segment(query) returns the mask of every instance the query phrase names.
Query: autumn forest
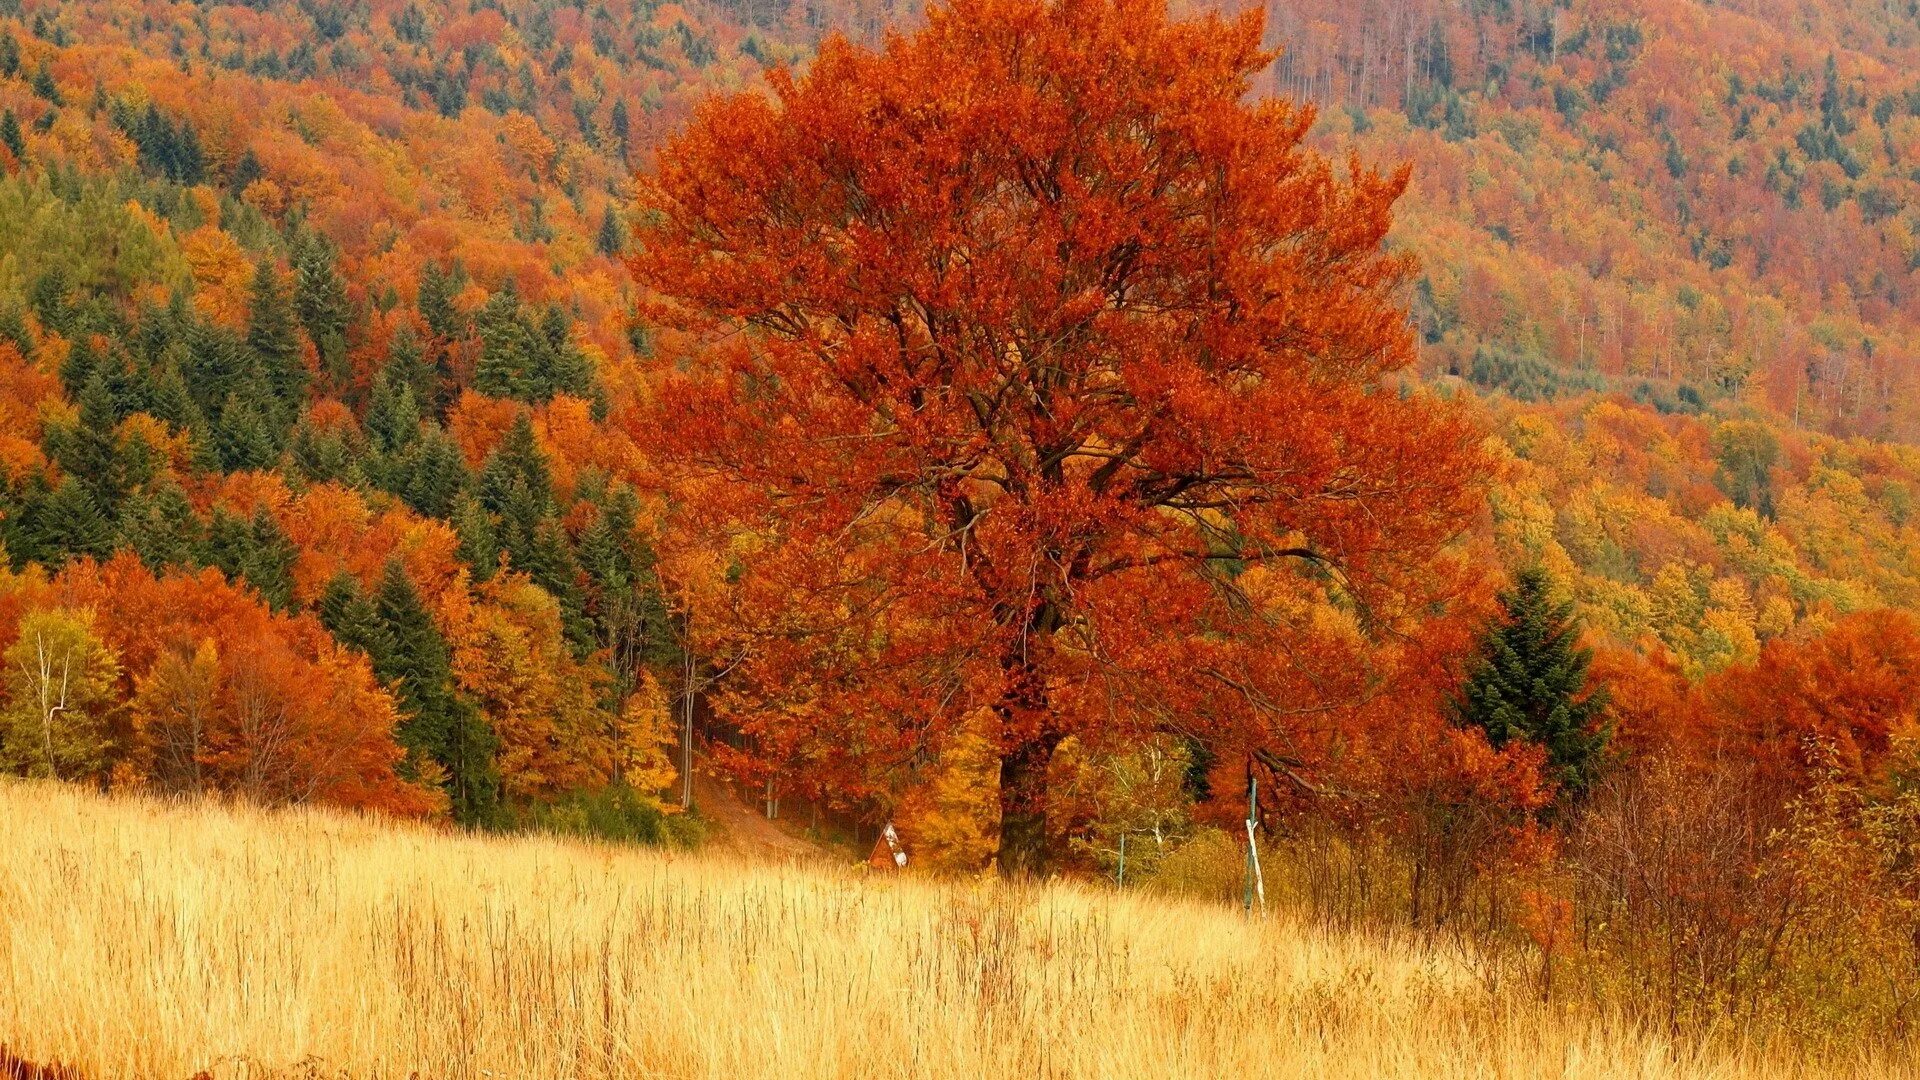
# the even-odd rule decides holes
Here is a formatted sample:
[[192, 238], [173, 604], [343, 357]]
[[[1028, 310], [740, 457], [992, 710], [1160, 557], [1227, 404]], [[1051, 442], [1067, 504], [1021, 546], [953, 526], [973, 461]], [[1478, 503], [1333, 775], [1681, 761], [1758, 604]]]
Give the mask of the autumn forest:
[[1592, 1010], [1678, 1044], [1758, 1046], [1825, 1062], [1911, 1054], [1920, 1006], [1920, 6], [1874, 0], [1266, 0], [1265, 6], [1128, 0], [685, 0], [0, 0], [0, 771], [112, 797], [290, 813], [344, 811], [449, 836], [698, 852], [728, 827], [694, 787], [835, 865], [864, 860], [889, 825], [911, 878], [1131, 891], [1236, 913], [1469, 951], [1488, 995]]

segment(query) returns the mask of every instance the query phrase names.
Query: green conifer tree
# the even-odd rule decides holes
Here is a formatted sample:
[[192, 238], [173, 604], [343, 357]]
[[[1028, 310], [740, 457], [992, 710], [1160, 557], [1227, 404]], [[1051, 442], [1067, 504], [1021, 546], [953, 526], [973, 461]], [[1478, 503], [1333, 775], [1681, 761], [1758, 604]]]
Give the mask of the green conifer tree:
[[0, 115], [0, 146], [4, 146], [10, 153], [16, 163], [25, 162], [26, 152], [23, 133], [17, 116], [10, 108]]
[[287, 424], [298, 414], [306, 387], [307, 371], [302, 364], [293, 307], [270, 260], [263, 259], [257, 264], [250, 292], [247, 344], [257, 360], [260, 375]]
[[164, 479], [131, 497], [123, 508], [120, 526], [122, 543], [136, 553], [146, 566], [157, 573], [170, 566], [192, 566], [198, 563], [198, 553], [206, 544], [205, 530], [182, 489], [174, 482]]
[[58, 485], [28, 508], [26, 515], [34, 536], [30, 557], [57, 566], [74, 557], [105, 558], [113, 550], [114, 532], [111, 523], [87, 489], [76, 477], [68, 476]]
[[347, 336], [353, 313], [345, 282], [337, 272], [334, 248], [323, 236], [304, 232], [295, 245], [293, 264], [295, 278], [293, 305], [320, 358], [321, 369], [337, 392], [348, 382]]
[[407, 451], [404, 483], [399, 493], [409, 506], [425, 516], [445, 518], [452, 513], [456, 499], [469, 484], [469, 472], [457, 444], [436, 425], [427, 425], [419, 439]]
[[613, 257], [619, 256], [624, 249], [624, 232], [614, 208], [610, 203], [605, 210], [596, 240], [596, 245], [601, 254]]
[[456, 820], [466, 824], [487, 824], [498, 806], [498, 775], [492, 759], [498, 744], [476, 708], [454, 689], [449, 649], [403, 566], [396, 560], [388, 563], [375, 597], [375, 607], [392, 648], [384, 663], [375, 656], [375, 671], [395, 689], [404, 716], [395, 737], [416, 758], [434, 760], [446, 771], [448, 791]]
[[263, 470], [272, 468], [279, 458], [279, 449], [270, 423], [256, 399], [258, 395], [235, 392], [229, 398], [214, 427], [213, 444], [220, 467], [227, 471]]
[[1551, 581], [1543, 569], [1533, 565], [1519, 571], [1511, 588], [1500, 595], [1502, 614], [1482, 639], [1475, 662], [1456, 706], [1462, 721], [1484, 730], [1490, 743], [1497, 748], [1519, 738], [1545, 749], [1549, 774], [1564, 797], [1577, 797], [1593, 782], [1603, 765], [1611, 731], [1604, 721], [1607, 698], [1605, 688], [1589, 688], [1587, 675], [1592, 652], [1578, 645], [1579, 628], [1571, 601], [1555, 602], [1551, 595]]
[[489, 579], [497, 569], [500, 550], [493, 521], [477, 499], [469, 493], [463, 493], [456, 499], [451, 519], [459, 541], [458, 554], [471, 568], [475, 578], [483, 581]]
[[526, 320], [514, 285], [510, 281], [491, 296], [475, 321], [483, 349], [475, 368], [474, 385], [480, 392], [496, 397], [530, 400], [534, 392], [533, 367], [533, 351], [540, 343]]
[[299, 550], [262, 506], [249, 518], [242, 518], [222, 508], [215, 509], [207, 534], [204, 562], [221, 570], [232, 581], [249, 585], [275, 610], [286, 611], [292, 609], [294, 597], [292, 571]]
[[444, 270], [436, 264], [429, 262], [423, 269], [419, 285], [418, 309], [431, 334], [443, 340], [457, 339], [465, 335], [464, 320], [454, 299], [465, 286], [464, 275], [457, 266], [451, 271]]
[[392, 664], [393, 642], [374, 603], [353, 575], [343, 571], [332, 578], [314, 606], [321, 622], [342, 645], [366, 653], [377, 671]]

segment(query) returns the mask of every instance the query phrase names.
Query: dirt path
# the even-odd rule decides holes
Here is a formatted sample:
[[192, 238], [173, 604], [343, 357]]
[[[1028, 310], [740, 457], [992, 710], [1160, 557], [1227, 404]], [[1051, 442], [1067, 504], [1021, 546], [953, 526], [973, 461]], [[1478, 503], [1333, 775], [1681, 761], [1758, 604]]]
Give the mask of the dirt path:
[[694, 773], [694, 796], [696, 812], [711, 826], [710, 844], [758, 858], [815, 860], [832, 857], [827, 849], [790, 832], [777, 822], [767, 820], [757, 808], [741, 802], [726, 783], [713, 775], [702, 765], [697, 764]]

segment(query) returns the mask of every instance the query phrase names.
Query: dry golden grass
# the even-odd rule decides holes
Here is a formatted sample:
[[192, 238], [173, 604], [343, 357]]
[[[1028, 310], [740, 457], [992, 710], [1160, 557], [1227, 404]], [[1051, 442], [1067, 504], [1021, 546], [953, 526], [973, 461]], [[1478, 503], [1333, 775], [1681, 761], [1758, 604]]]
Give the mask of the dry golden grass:
[[294, 1075], [372, 1077], [956, 1078], [1113, 1077], [1755, 1077], [1794, 1074], [1785, 1066], [1683, 1052], [1618, 1025], [1494, 1000], [1464, 962], [1384, 938], [1323, 935], [1281, 919], [1249, 922], [1232, 911], [1066, 885], [1026, 889], [865, 877], [857, 871], [757, 865], [721, 858], [606, 849], [536, 838], [472, 838], [338, 814], [170, 805], [7, 781], [0, 788], [0, 1039], [29, 1060], [69, 1062], [91, 1078]]

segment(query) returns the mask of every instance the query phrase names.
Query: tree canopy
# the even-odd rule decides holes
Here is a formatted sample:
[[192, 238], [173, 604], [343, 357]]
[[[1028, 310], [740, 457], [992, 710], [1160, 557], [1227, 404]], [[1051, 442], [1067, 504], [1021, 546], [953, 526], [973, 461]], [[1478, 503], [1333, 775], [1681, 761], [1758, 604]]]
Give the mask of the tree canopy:
[[688, 486], [683, 512], [694, 536], [725, 538], [743, 576], [714, 622], [715, 647], [738, 659], [726, 706], [759, 741], [767, 768], [837, 768], [855, 788], [883, 789], [984, 709], [994, 717], [999, 763], [1002, 867], [1040, 866], [1048, 760], [1064, 736], [1176, 727], [1245, 746], [1297, 742], [1299, 716], [1363, 689], [1346, 667], [1355, 641], [1401, 628], [1448, 588], [1433, 560], [1471, 513], [1480, 458], [1461, 412], [1391, 381], [1414, 356], [1401, 290], [1413, 265], [1383, 245], [1406, 174], [1335, 163], [1303, 144], [1314, 113], [1281, 100], [1247, 101], [1252, 79], [1268, 62], [1257, 17], [1174, 20], [1152, 0], [963, 0], [930, 13], [926, 29], [873, 51], [831, 38], [805, 73], [771, 72], [772, 93], [719, 99], [665, 146], [641, 193], [649, 213], [632, 269], [665, 299], [648, 316], [709, 340], [697, 356], [662, 361], [657, 410], [637, 433]]

